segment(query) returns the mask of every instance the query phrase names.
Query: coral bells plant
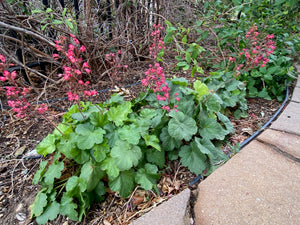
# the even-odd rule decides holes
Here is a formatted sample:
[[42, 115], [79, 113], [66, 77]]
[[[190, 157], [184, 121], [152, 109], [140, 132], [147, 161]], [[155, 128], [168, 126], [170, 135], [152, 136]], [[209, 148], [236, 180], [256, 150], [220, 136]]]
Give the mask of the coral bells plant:
[[55, 44], [56, 50], [61, 54], [53, 54], [54, 60], [59, 60], [59, 59], [63, 60], [63, 69], [64, 73], [57, 76], [64, 78], [62, 79], [66, 82], [67, 88], [67, 92], [68, 100], [71, 101], [79, 102], [79, 95], [80, 93], [86, 96], [93, 96], [97, 94], [97, 91], [93, 90], [90, 90], [90, 81], [83, 81], [86, 76], [91, 73], [91, 71], [87, 62], [83, 62], [82, 54], [85, 53], [86, 49], [84, 45], [80, 45], [79, 40], [72, 34], [70, 34], [71, 38], [73, 42], [72, 44], [67, 44], [67, 37], [60, 36], [58, 40], [55, 41], [56, 45]]
[[[245, 71], [245, 72], [259, 66], [263, 68], [264, 68], [269, 61], [268, 57], [274, 52], [275, 46], [275, 42], [271, 39], [275, 39], [273, 34], [269, 35], [266, 35], [263, 39], [257, 29], [257, 26], [254, 25], [246, 34], [245, 36], [247, 44], [248, 44], [248, 48], [243, 48], [239, 55], [244, 59], [244, 63], [240, 64], [239, 63], [236, 67], [237, 74], [239, 75], [241, 70]], [[229, 60], [230, 62], [234, 62], [239, 61], [235, 58], [230, 56]]]
[[152, 31], [150, 35], [152, 38], [152, 42], [153, 42], [151, 47], [149, 47], [149, 53], [150, 57], [156, 58], [157, 57], [159, 52], [162, 50], [166, 49], [165, 44], [163, 40], [163, 37], [161, 37], [161, 32], [163, 29], [163, 27], [159, 24], [153, 24], [154, 31]]
[[[165, 103], [161, 108], [169, 112], [171, 108], [169, 104], [170, 102], [170, 90], [171, 90], [166, 81], [164, 72], [163, 71], [163, 67], [161, 67], [159, 63], [155, 63], [153, 67], [150, 63], [149, 68], [145, 73], [146, 77], [142, 80], [142, 84], [143, 86], [147, 86], [151, 89], [152, 89], [155, 94], [156, 92], [156, 99], [159, 101], [165, 102]], [[178, 97], [178, 93], [174, 93], [174, 99], [175, 97], [177, 102], [181, 99]], [[178, 105], [174, 104], [173, 108], [177, 113], [177, 106]]]
[[[145, 73], [146, 77], [142, 80], [142, 84], [143, 86], [147, 86], [151, 89], [152, 89], [155, 94], [156, 92], [156, 99], [159, 101], [165, 102], [165, 103], [161, 108], [166, 111], [170, 112], [171, 108], [169, 102], [170, 104], [170, 90], [171, 90], [166, 81], [164, 72], [163, 71], [163, 67], [161, 67], [159, 63], [155, 63], [154, 66], [150, 64], [148, 69]], [[153, 24], [154, 30], [151, 34], [153, 38], [153, 43], [149, 50], [150, 57], [156, 58], [158, 53], [162, 50], [166, 48], [164, 42], [162, 41], [162, 37], [160, 37], [160, 33], [163, 28], [160, 24], [154, 25]], [[178, 102], [179, 100], [178, 93], [175, 93], [174, 97], [175, 97]], [[174, 104], [173, 108], [177, 113], [177, 106], [178, 105]]]
[[22, 88], [17, 85], [16, 80], [17, 74], [15, 71], [11, 72], [8, 72], [7, 69], [8, 65], [6, 64], [5, 63], [5, 57], [2, 55], [0, 55], [0, 71], [2, 71], [4, 76], [0, 76], [0, 81], [4, 82], [8, 82], [12, 86], [5, 86], [4, 89], [0, 87], [0, 91], [5, 91], [8, 101], [7, 100], [8, 105], [12, 108], [13, 112], [15, 112], [17, 117], [21, 118], [25, 117], [27, 113], [31, 111], [30, 108], [32, 108], [30, 103], [29, 102], [26, 97], [29, 93], [31, 89], [29, 88], [24, 87]]

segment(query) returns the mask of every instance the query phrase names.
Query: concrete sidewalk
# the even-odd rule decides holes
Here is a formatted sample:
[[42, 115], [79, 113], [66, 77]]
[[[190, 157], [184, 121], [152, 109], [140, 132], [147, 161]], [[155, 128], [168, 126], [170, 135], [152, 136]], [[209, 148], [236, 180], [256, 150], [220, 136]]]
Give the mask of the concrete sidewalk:
[[[194, 225], [224, 225], [231, 224], [236, 225], [251, 224], [258, 225], [267, 224], [290, 225], [296, 225], [300, 224], [300, 76], [290, 103], [276, 121], [238, 154], [228, 161], [225, 165], [218, 169], [202, 182], [198, 185], [198, 195], [194, 209], [195, 218]], [[191, 224], [189, 218], [188, 211], [190, 192], [188, 189], [165, 203], [164, 203], [135, 221], [131, 225], [172, 225], [176, 224], [180, 225]], [[300, 66], [296, 70], [300, 73]]]

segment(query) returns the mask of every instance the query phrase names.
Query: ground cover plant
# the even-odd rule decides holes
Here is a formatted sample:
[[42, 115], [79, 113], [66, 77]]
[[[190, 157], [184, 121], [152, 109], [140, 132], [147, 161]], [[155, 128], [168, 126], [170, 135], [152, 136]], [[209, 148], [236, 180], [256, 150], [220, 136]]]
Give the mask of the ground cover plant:
[[[149, 57], [151, 62], [141, 79], [141, 84], [147, 88], [137, 96], [127, 100], [120, 94], [113, 95], [104, 102], [93, 102], [88, 99], [98, 95], [91, 81], [99, 81], [93, 77], [93, 66], [90, 65], [89, 50], [76, 35], [60, 36], [54, 43], [55, 51], [52, 61], [63, 64], [57, 76], [60, 80], [60, 84], [72, 105], [62, 118], [61, 122], [56, 126], [47, 116], [48, 104], [36, 104], [27, 100], [31, 88], [21, 87], [16, 72], [10, 72], [6, 57], [1, 54], [2, 88], [8, 100], [8, 104], [18, 117], [35, 116], [43, 117], [53, 125], [54, 131], [38, 144], [36, 149], [39, 154], [48, 158], [40, 166], [33, 179], [35, 185], [40, 184], [40, 190], [30, 208], [32, 218], [36, 218], [37, 223], [44, 224], [60, 215], [66, 216], [75, 221], [82, 221], [93, 203], [101, 201], [112, 191], [126, 199], [138, 187], [160, 194], [157, 184], [168, 162], [176, 160], [196, 175], [203, 174], [207, 176], [230, 158], [220, 149], [230, 138], [234, 131], [233, 123], [228, 119], [233, 116], [239, 118], [248, 116], [246, 97], [276, 98], [281, 101], [286, 87], [295, 75], [290, 56], [299, 48], [299, 43], [296, 24], [288, 28], [295, 33], [283, 38], [282, 33], [273, 33], [269, 25], [287, 18], [282, 15], [274, 20], [265, 19], [259, 23], [251, 13], [261, 12], [260, 6], [268, 6], [271, 12], [295, 7], [294, 3], [267, 4], [263, 1], [256, 5], [250, 2], [234, 1], [231, 6], [216, 0], [213, 5], [203, 4], [205, 15], [199, 15], [200, 20], [188, 27], [165, 20], [163, 24], [153, 24], [150, 36]], [[108, 78], [113, 86], [130, 67], [122, 62], [124, 50], [113, 48], [102, 57], [106, 64]], [[169, 53], [173, 55], [176, 62], [173, 73], [187, 73], [186, 78], [169, 76], [163, 66]], [[243, 10], [246, 14], [241, 14], [238, 21], [233, 21], [228, 15], [233, 16]], [[40, 29], [44, 30], [51, 24], [47, 23]], [[212, 46], [205, 45], [208, 42], [216, 42]], [[209, 20], [214, 17], [214, 26]], [[234, 149], [225, 152], [233, 153]], [[285, 49], [286, 44], [291, 48]]]

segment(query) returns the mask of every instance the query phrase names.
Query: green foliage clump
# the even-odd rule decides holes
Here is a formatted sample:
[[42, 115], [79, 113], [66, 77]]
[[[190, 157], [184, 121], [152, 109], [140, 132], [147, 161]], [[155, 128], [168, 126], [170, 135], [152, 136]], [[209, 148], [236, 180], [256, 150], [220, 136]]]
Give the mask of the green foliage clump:
[[[239, 99], [231, 100], [231, 104], [227, 102], [227, 97], [218, 92], [210, 91], [208, 86], [199, 80], [190, 85], [185, 78], [176, 78], [167, 81], [172, 97], [176, 93], [177, 98], [171, 98], [168, 105], [177, 105], [175, 110], [166, 111], [161, 108], [165, 103], [156, 99], [156, 93], [149, 91], [130, 101], [126, 101], [119, 95], [114, 95], [105, 103], [96, 104], [81, 102], [80, 107], [74, 104], [63, 117], [62, 123], [37, 146], [37, 152], [44, 156], [51, 154], [51, 160], [41, 162], [40, 169], [35, 173], [33, 184], [41, 183], [41, 189], [31, 207], [31, 217], [36, 217], [36, 221], [41, 224], [53, 219], [59, 214], [67, 216], [71, 219], [80, 221], [93, 202], [103, 200], [107, 189], [118, 192], [121, 197], [128, 197], [137, 184], [146, 190], [157, 189], [156, 184], [167, 161], [178, 159], [194, 173], [198, 175], [205, 171], [208, 176], [221, 162], [225, 162], [229, 157], [216, 147], [219, 141], [224, 141], [227, 135], [234, 132], [233, 126], [223, 112], [229, 105], [234, 106], [238, 104]], [[228, 82], [229, 87], [237, 84]]]

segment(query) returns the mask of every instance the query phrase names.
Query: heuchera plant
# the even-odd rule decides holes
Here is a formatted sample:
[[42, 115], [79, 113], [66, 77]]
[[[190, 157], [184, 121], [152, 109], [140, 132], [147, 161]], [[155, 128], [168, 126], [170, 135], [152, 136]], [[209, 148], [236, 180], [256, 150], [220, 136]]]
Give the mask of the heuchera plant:
[[[250, 28], [250, 29], [245, 36], [245, 37], [247, 41], [248, 48], [243, 48], [241, 52], [239, 54], [244, 61], [244, 63], [236, 66], [237, 76], [242, 72], [240, 71], [246, 72], [254, 68], [259, 66], [263, 68], [264, 68], [269, 61], [268, 57], [274, 52], [275, 47], [275, 43], [272, 39], [274, 38], [274, 35], [268, 35], [264, 38], [263, 39], [259, 37], [259, 33], [257, 30], [257, 26], [254, 26]], [[229, 59], [230, 62], [234, 62], [239, 61], [238, 56], [237, 58], [231, 57]]]
[[227, 117], [218, 111], [220, 104], [215, 98], [209, 98], [210, 94], [208, 88], [204, 83], [197, 81], [192, 85], [183, 78], [165, 79], [162, 67], [158, 64], [153, 64], [146, 73], [146, 77], [143, 81], [144, 85], [149, 85], [148, 91], [129, 101], [125, 101], [119, 94], [113, 95], [107, 102], [96, 104], [89, 102], [80, 102], [80, 110], [78, 104], [73, 105], [63, 117], [62, 123], [58, 125], [59, 133], [56, 129], [44, 139], [36, 148], [38, 153], [44, 156], [50, 155], [50, 159], [42, 162], [33, 179], [34, 184], [40, 183], [41, 189], [31, 207], [31, 217], [36, 217], [36, 221], [41, 224], [56, 218], [58, 214], [67, 216], [71, 219], [80, 221], [93, 202], [103, 200], [108, 189], [125, 198], [129, 196], [136, 185], [146, 190], [157, 189], [156, 185], [161, 174], [158, 170], [165, 167], [167, 161], [179, 158], [183, 166], [187, 166], [194, 174], [199, 174], [205, 171], [207, 175], [228, 158], [223, 152], [216, 148], [214, 142], [218, 140], [224, 140], [226, 136], [234, 130], [232, 125]]
[[48, 110], [48, 108], [45, 104], [41, 104], [40, 106], [35, 107], [28, 101], [27, 97], [31, 90], [30, 86], [29, 88], [25, 87], [21, 88], [16, 82], [17, 74], [14, 70], [13, 72], [8, 72], [7, 68], [12, 65], [8, 65], [4, 56], [0, 54], [0, 70], [4, 76], [0, 76], [0, 81], [10, 84], [10, 86], [5, 86], [4, 89], [0, 87], [0, 91], [5, 91], [6, 96], [8, 100], [7, 102], [8, 104], [16, 114], [17, 117], [22, 118], [29, 114], [34, 116], [34, 112], [38, 112], [39, 114], [43, 114], [44, 112]]
[[67, 93], [69, 101], [74, 101], [79, 103], [79, 93], [83, 93], [84, 96], [93, 96], [97, 94], [97, 91], [93, 90], [90, 90], [90, 81], [83, 81], [83, 77], [84, 78], [88, 77], [83, 74], [90, 74], [91, 71], [87, 62], [83, 62], [82, 56], [80, 55], [86, 51], [85, 45], [80, 45], [79, 41], [72, 33], [71, 36], [74, 44], [67, 45], [67, 38], [62, 36], [57, 40], [55, 41], [56, 45], [55, 44], [56, 50], [61, 54], [53, 54], [54, 59], [59, 60], [57, 59], [62, 59], [64, 64], [63, 68], [64, 72], [63, 74], [59, 74], [58, 76], [63, 78], [67, 85]]

